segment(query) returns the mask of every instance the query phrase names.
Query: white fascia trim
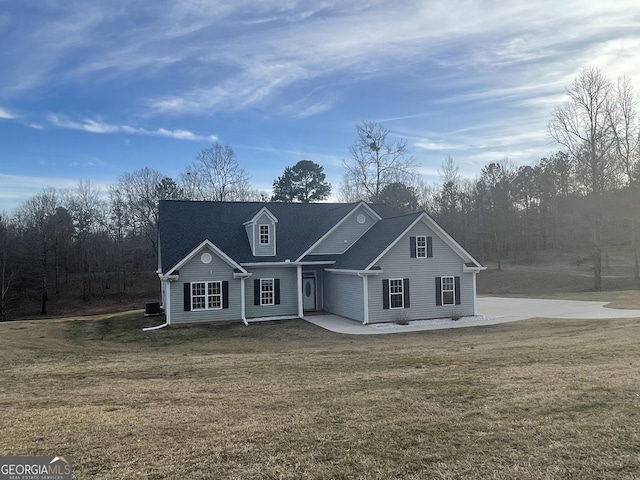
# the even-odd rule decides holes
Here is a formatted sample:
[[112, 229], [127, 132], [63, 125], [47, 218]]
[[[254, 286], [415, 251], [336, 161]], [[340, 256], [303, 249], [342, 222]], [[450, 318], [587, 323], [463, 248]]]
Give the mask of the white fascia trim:
[[252, 273], [246, 272], [242, 272], [238, 273], [234, 272], [233, 276], [235, 280], [236, 279], [241, 278], [239, 279], [244, 279], [248, 278], [252, 276]]
[[176, 274], [170, 275], [165, 275], [161, 273], [158, 273], [158, 275], [161, 281], [174, 281], [179, 279], [179, 275], [174, 275]]
[[336, 263], [336, 261], [299, 261], [301, 262], [296, 262], [296, 264], [303, 265], [311, 266], [316, 265], [332, 265]]
[[243, 225], [246, 225], [251, 223], [255, 224], [255, 223], [260, 216], [264, 213], [269, 217], [274, 224], [278, 223], [278, 219], [272, 214], [266, 206], [264, 206], [249, 220], [243, 223]]
[[466, 273], [477, 273], [481, 271], [483, 271], [487, 269], [487, 267], [483, 266], [473, 267], [469, 267], [465, 265], [467, 264], [463, 264], [463, 272]]
[[304, 265], [298, 262], [292, 262], [280, 261], [278, 262], [260, 262], [242, 263], [242, 266], [250, 268], [262, 267], [285, 266], [293, 266]]
[[[350, 217], [354, 214], [355, 211], [362, 207], [368, 210], [369, 214], [373, 217], [378, 221], [382, 219], [374, 210], [363, 201], [360, 201], [340, 220], [328, 231], [319, 239], [314, 243], [304, 252], [295, 261], [299, 261], [306, 255], [316, 247]], [[352, 244], [356, 243], [355, 240]]]
[[170, 275], [173, 271], [178, 270], [192, 259], [193, 259], [198, 252], [205, 247], [208, 247], [226, 263], [233, 268], [236, 268], [240, 270], [244, 273], [248, 273], [243, 267], [232, 259], [210, 241], [211, 240], [206, 239], [186, 256], [177, 264], [168, 271], [167, 275]]
[[339, 269], [335, 269], [327, 268], [323, 270], [333, 273], [347, 275], [370, 276], [375, 276], [383, 273], [383, 270], [357, 270]]

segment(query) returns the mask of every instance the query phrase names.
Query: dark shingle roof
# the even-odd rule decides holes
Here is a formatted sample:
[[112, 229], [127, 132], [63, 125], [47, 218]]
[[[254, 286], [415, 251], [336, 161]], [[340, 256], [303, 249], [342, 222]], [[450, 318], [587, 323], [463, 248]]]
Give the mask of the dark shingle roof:
[[[354, 208], [358, 203], [312, 203], [308, 204], [292, 203], [230, 202], [161, 201], [159, 207], [159, 230], [161, 249], [161, 270], [166, 273], [205, 240], [209, 240], [237, 263], [295, 260]], [[272, 257], [253, 257], [243, 223], [249, 220], [265, 206], [279, 220], [276, 227], [277, 237], [277, 255]], [[382, 217], [389, 215], [388, 209], [379, 205], [368, 205]]]

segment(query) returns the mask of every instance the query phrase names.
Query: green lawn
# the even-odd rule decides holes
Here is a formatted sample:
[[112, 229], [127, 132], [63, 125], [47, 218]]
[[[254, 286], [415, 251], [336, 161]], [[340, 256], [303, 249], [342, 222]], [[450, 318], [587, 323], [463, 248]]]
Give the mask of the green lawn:
[[73, 455], [74, 478], [129, 479], [299, 479], [488, 478], [497, 479], [584, 478], [638, 479], [640, 464], [640, 320], [558, 321], [540, 319], [493, 326], [374, 336], [343, 336], [325, 331], [300, 320], [255, 324], [248, 327], [238, 324], [169, 329], [144, 333], [141, 327], [159, 323], [159, 318], [145, 319], [140, 312], [77, 320], [28, 321], [0, 324], [0, 451], [4, 454]]

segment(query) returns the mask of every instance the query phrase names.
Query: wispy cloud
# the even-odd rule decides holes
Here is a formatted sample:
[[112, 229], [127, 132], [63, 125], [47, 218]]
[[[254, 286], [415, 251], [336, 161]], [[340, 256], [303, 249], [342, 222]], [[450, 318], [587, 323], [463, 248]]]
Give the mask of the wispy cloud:
[[[24, 90], [53, 82], [79, 83], [90, 79], [99, 83], [114, 77], [158, 79], [157, 87], [141, 94], [141, 106], [149, 108], [151, 114], [210, 114], [217, 111], [236, 111], [257, 105], [267, 105], [284, 95], [291, 96], [290, 87], [315, 78], [330, 83], [356, 82], [370, 75], [388, 75], [405, 65], [421, 64], [473, 72], [479, 81], [494, 79], [497, 92], [515, 79], [528, 78], [527, 84], [535, 86], [539, 77], [531, 73], [561, 65], [565, 74], [572, 75], [599, 43], [601, 33], [633, 27], [629, 13], [634, 1], [600, 2], [538, 0], [490, 4], [469, 0], [459, 2], [454, 10], [446, 0], [406, 0], [395, 4], [392, 10], [384, 0], [355, 0], [349, 3], [319, 2], [311, 8], [306, 3], [293, 1], [235, 2], [211, 4], [202, 1], [174, 2], [160, 0], [152, 5], [119, 8], [106, 1], [85, 7], [77, 3], [51, 10], [48, 20], [39, 23], [15, 46], [8, 48], [9, 80]], [[608, 55], [635, 55], [637, 36], [602, 50], [603, 61], [615, 61]], [[319, 102], [291, 115], [314, 116], [335, 106], [330, 102]], [[120, 28], [118, 35], [113, 35], [113, 27], [135, 24], [135, 28]], [[568, 64], [564, 49], [571, 48], [573, 61]], [[81, 61], [68, 61], [78, 55]], [[42, 46], [41, 38], [50, 39]]]
[[[5, 212], [11, 212], [17, 208], [24, 200], [37, 194], [46, 188], [55, 188], [61, 190], [72, 189], [78, 186], [78, 179], [64, 178], [58, 178], [24, 175], [9, 175], [0, 173], [0, 213]], [[99, 187], [106, 191], [106, 185], [101, 185], [93, 184]]]
[[187, 130], [171, 130], [163, 128], [150, 129], [125, 125], [115, 125], [106, 123], [99, 120], [85, 119], [80, 122], [74, 121], [55, 115], [50, 115], [49, 120], [52, 125], [61, 128], [85, 131], [85, 132], [101, 134], [110, 134], [121, 133], [135, 135], [167, 137], [180, 140], [201, 141], [207, 141], [214, 142], [218, 140], [217, 136], [213, 135], [199, 135]]
[[4, 108], [0, 107], [0, 119], [15, 119], [18, 117], [17, 116], [13, 114], [8, 110]]

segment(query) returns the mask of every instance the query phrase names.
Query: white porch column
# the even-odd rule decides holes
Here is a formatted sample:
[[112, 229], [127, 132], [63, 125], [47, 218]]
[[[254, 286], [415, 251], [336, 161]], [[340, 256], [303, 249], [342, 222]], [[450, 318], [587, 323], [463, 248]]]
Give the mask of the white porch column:
[[304, 311], [302, 291], [303, 287], [302, 282], [302, 265], [297, 265], [297, 289], [298, 311], [298, 315], [301, 319], [304, 315]]
[[163, 286], [164, 286], [163, 290], [165, 298], [163, 300], [165, 311], [165, 321], [167, 324], [171, 324], [171, 282], [168, 280], [162, 280]]
[[362, 275], [363, 283], [363, 289], [364, 307], [364, 311], [363, 309], [364, 315], [363, 324], [368, 324], [369, 320], [368, 294], [368, 276], [366, 275]]
[[473, 316], [477, 315], [476, 302], [476, 280], [477, 272], [474, 271], [473, 274], [472, 286], [473, 298]]

